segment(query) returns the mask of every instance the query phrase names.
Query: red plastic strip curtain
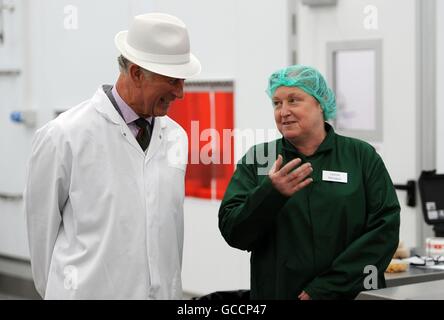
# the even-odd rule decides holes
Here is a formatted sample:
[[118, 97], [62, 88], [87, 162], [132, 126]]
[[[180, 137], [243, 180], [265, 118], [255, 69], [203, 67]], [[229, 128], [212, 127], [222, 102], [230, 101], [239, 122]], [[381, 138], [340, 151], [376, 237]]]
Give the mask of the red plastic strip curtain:
[[234, 139], [233, 135], [234, 119], [234, 113], [233, 102], [234, 100], [233, 93], [220, 92], [215, 94], [216, 124], [216, 129], [219, 134], [221, 143], [220, 144], [221, 149], [220, 156], [220, 164], [214, 166], [214, 177], [216, 181], [216, 199], [222, 199], [229, 182], [234, 171]]
[[186, 130], [189, 141], [189, 148], [188, 163], [185, 181], [186, 196], [211, 199], [222, 199], [227, 186], [234, 170], [234, 142], [232, 131], [234, 123], [233, 116], [233, 92], [215, 92], [187, 92], [182, 100], [175, 101], [169, 110], [168, 115], [177, 122]]

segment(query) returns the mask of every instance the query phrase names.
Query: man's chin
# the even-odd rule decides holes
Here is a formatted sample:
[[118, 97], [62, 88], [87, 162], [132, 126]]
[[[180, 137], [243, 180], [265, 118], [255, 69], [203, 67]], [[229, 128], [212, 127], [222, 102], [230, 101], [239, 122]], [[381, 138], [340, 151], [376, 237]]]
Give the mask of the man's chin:
[[156, 117], [161, 117], [167, 115], [169, 108], [169, 106], [166, 107], [162, 106], [163, 107], [159, 107], [156, 109], [154, 113]]
[[162, 117], [167, 115], [167, 111], [158, 111], [160, 112], [155, 112], [154, 117]]

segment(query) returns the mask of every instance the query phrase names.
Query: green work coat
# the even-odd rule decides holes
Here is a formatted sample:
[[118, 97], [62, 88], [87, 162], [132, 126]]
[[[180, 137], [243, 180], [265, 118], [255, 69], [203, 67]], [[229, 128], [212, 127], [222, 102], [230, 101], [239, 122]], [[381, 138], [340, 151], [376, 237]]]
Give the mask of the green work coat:
[[[304, 289], [313, 299], [352, 299], [362, 290], [385, 287], [384, 273], [397, 247], [399, 240], [400, 208], [393, 184], [382, 160], [371, 145], [359, 140], [336, 134], [331, 126], [326, 123], [327, 136], [314, 154], [308, 157], [300, 153], [284, 138], [255, 146], [249, 150], [239, 163], [227, 189], [219, 211], [219, 228], [227, 243], [236, 248], [251, 251], [251, 299], [296, 299]], [[302, 163], [311, 162], [313, 170], [312, 175], [313, 183], [289, 197], [280, 194], [273, 186], [265, 168], [275, 162], [279, 153], [283, 156], [284, 164], [298, 157], [302, 159]], [[329, 181], [328, 171], [346, 173], [346, 181]]]

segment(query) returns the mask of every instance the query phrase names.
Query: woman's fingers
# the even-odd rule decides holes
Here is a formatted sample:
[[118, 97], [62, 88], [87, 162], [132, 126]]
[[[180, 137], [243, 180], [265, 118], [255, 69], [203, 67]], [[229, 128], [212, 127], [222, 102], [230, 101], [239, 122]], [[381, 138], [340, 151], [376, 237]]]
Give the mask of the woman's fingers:
[[314, 180], [307, 177], [311, 174], [313, 170], [310, 163], [306, 163], [302, 165], [300, 165], [302, 161], [300, 158], [294, 159], [282, 167], [283, 159], [280, 154], [270, 170], [269, 175], [273, 185], [279, 192], [287, 196], [290, 196], [308, 185]]
[[289, 162], [283, 167], [279, 171], [279, 173], [283, 176], [287, 175], [295, 168], [300, 164], [302, 160], [300, 158], [296, 158]]
[[281, 169], [282, 163], [283, 163], [283, 159], [281, 155], [280, 156], [279, 154], [277, 159], [270, 170], [269, 174], [274, 174]]
[[292, 193], [298, 192], [299, 191], [307, 186], [314, 181], [313, 180], [312, 178], [307, 178], [301, 182], [295, 183], [292, 188]]
[[313, 171], [312, 167], [310, 163], [306, 163], [302, 165], [295, 170], [288, 174], [288, 180], [292, 182], [293, 180], [297, 180], [294, 182], [299, 182], [303, 180], [313, 172]]

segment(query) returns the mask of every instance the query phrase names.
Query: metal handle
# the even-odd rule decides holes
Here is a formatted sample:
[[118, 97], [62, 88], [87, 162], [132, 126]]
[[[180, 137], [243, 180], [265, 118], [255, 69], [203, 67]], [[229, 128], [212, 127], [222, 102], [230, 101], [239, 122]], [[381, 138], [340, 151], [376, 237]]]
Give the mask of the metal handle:
[[0, 0], [0, 43], [1, 45], [4, 41], [4, 18], [3, 13], [4, 11], [8, 11], [11, 13], [13, 13], [15, 9], [15, 6], [12, 4], [6, 4], [2, 1], [4, 0]]
[[20, 75], [21, 71], [17, 69], [18, 70], [14, 69], [9, 69], [7, 70], [0, 70], [0, 76], [16, 76]]
[[0, 199], [14, 201], [22, 200], [23, 199], [23, 195], [21, 194], [14, 194], [0, 193]]
[[407, 191], [407, 205], [411, 207], [415, 207], [416, 205], [416, 182], [413, 180], [409, 180], [406, 185], [395, 184], [394, 187], [398, 190], [403, 190]]
[[8, 11], [8, 9], [11, 13], [14, 12], [15, 8], [16, 7], [12, 4], [4, 4], [3, 1], [0, 1], [0, 11]]

